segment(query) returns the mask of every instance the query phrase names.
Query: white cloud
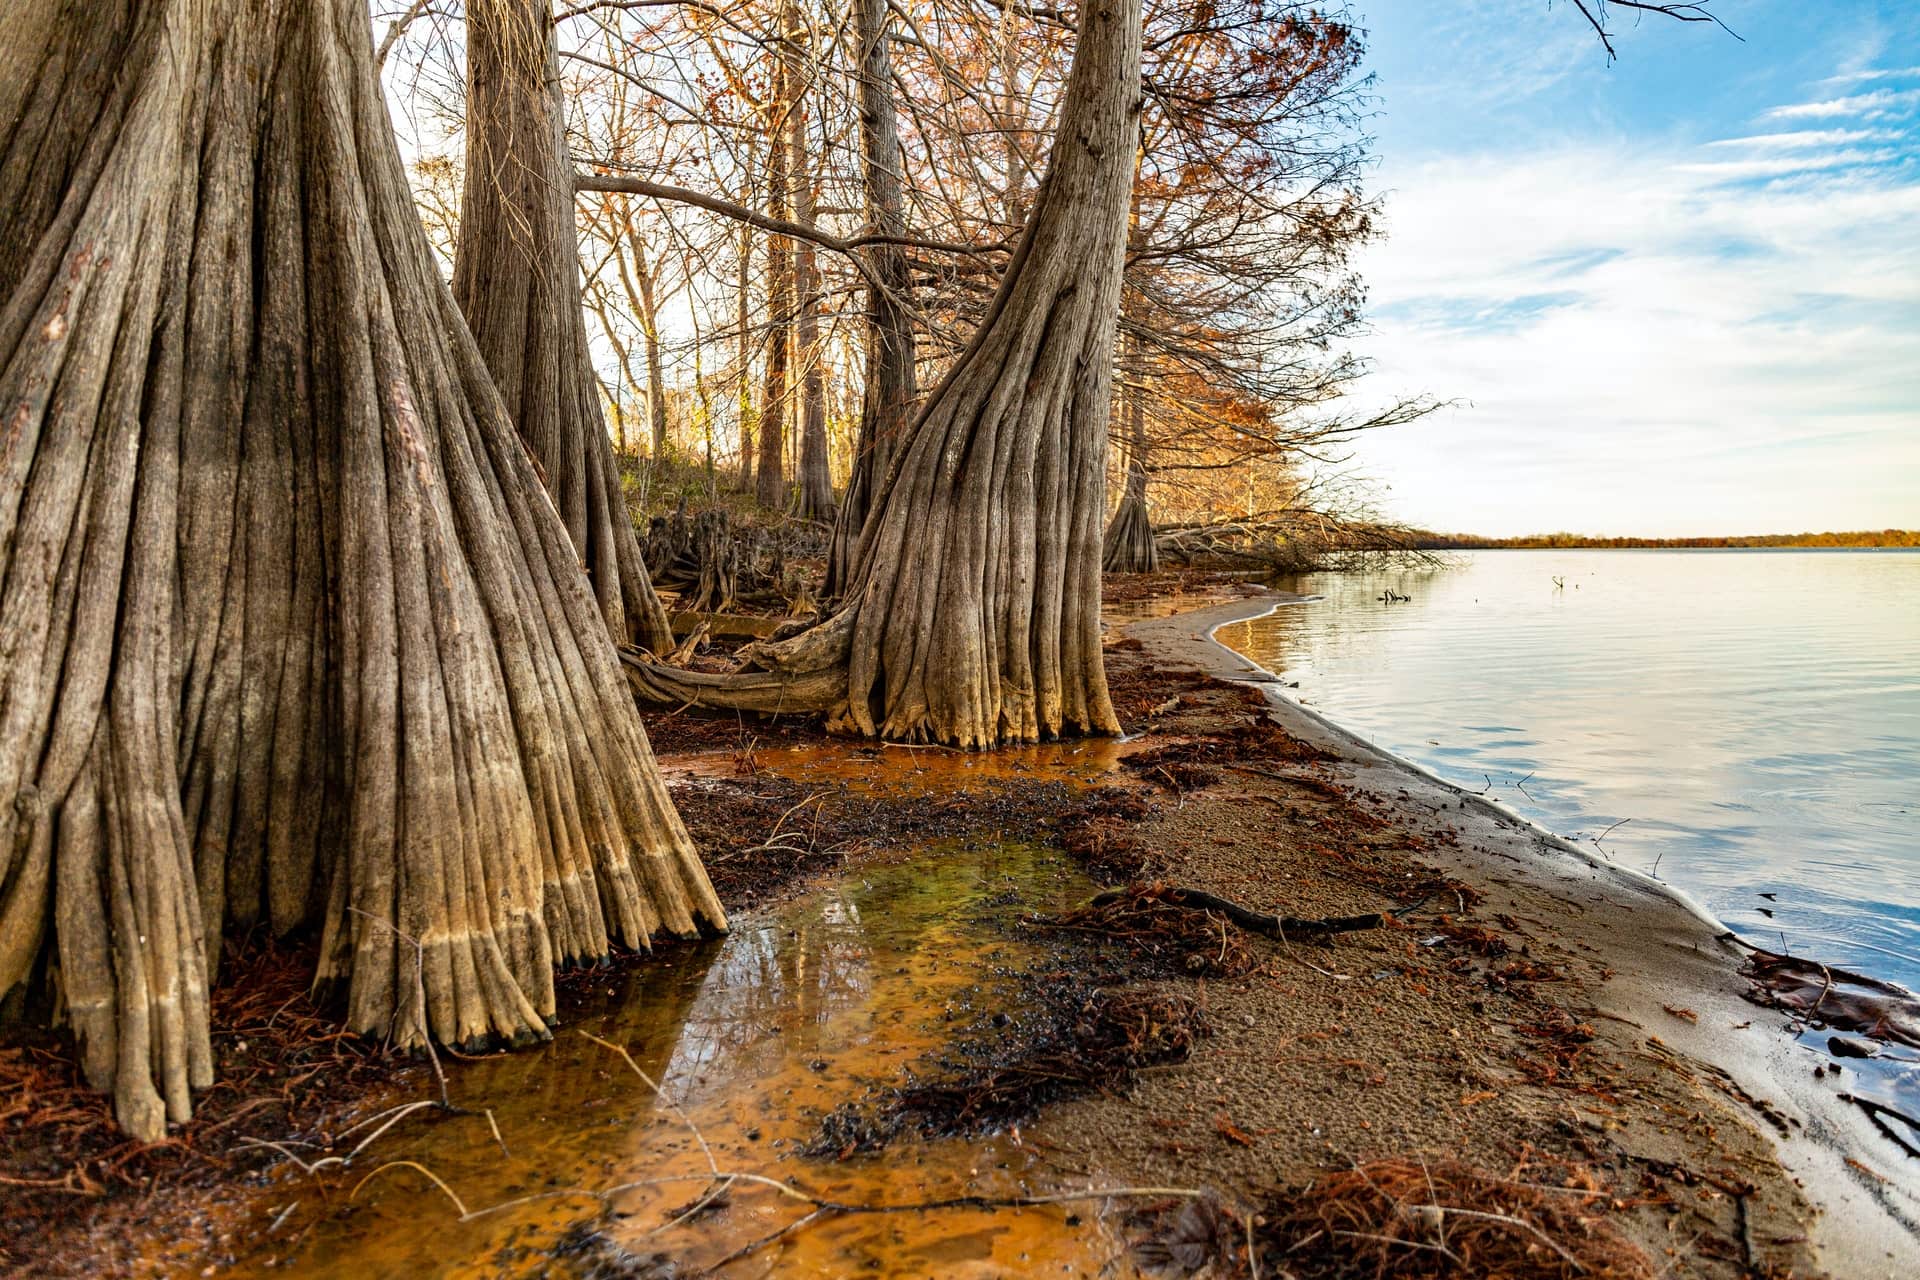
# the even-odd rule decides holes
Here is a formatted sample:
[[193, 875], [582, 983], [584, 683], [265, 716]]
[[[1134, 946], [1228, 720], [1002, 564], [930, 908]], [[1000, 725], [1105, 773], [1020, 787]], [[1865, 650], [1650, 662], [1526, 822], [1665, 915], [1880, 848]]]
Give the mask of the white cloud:
[[1864, 141], [1886, 141], [1899, 136], [1896, 132], [1884, 129], [1862, 130], [1835, 129], [1831, 130], [1805, 130], [1743, 136], [1712, 141], [1707, 145], [1725, 148], [1741, 148], [1771, 151], [1842, 145]]
[[1838, 74], [1824, 79], [1823, 83], [1843, 84], [1892, 79], [1920, 78], [1920, 66], [1899, 68], [1865, 68]]
[[1855, 116], [1877, 118], [1905, 114], [1920, 106], [1920, 89], [1891, 90], [1884, 89], [1866, 93], [1825, 100], [1785, 105], [1773, 108], [1765, 113], [1767, 118], [1781, 119], [1827, 118]]
[[1682, 163], [1676, 166], [1677, 171], [1707, 175], [1721, 180], [1772, 177], [1818, 170], [1881, 164], [1898, 158], [1898, 152], [1885, 149], [1867, 151], [1854, 149], [1811, 154], [1777, 155], [1725, 161], [1719, 160]]
[[1663, 153], [1623, 142], [1431, 162], [1403, 175], [1389, 199], [1390, 237], [1361, 264], [1372, 287], [1377, 334], [1365, 347], [1378, 360], [1377, 386], [1468, 401], [1428, 424], [1362, 442], [1360, 461], [1393, 486], [1388, 507], [1416, 523], [1497, 533], [1562, 528], [1596, 532], [1687, 533], [1920, 524], [1920, 236], [1920, 183], [1907, 168], [1856, 168], [1824, 138], [1772, 182], [1735, 181], [1700, 148]]

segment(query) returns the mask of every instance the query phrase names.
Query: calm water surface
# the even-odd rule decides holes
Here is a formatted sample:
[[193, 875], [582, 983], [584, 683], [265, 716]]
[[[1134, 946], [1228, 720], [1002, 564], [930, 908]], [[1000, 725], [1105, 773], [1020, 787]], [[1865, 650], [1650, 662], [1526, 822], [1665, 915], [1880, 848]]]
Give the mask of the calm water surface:
[[[1305, 576], [1286, 585], [1325, 598], [1221, 629], [1220, 640], [1299, 686], [1286, 692], [1378, 744], [1471, 790], [1487, 792], [1543, 826], [1683, 888], [1750, 940], [1892, 978], [1920, 991], [1920, 552], [1527, 551], [1473, 553], [1448, 570]], [[1380, 602], [1389, 587], [1410, 602]]]

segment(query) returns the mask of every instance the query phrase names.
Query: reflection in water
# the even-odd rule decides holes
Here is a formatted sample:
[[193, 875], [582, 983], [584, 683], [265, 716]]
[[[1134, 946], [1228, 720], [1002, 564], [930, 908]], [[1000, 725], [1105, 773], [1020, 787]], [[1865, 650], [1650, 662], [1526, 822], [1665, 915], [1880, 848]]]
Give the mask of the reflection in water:
[[[889, 864], [868, 864], [784, 909], [738, 918], [728, 938], [663, 950], [650, 962], [601, 979], [568, 1005], [572, 1021], [544, 1048], [464, 1064], [450, 1076], [454, 1103], [477, 1114], [443, 1117], [425, 1110], [405, 1119], [358, 1166], [408, 1159], [432, 1170], [473, 1209], [570, 1187], [600, 1188], [686, 1174], [687, 1180], [622, 1192], [604, 1222], [592, 1198], [557, 1196], [461, 1224], [443, 1195], [411, 1169], [393, 1168], [371, 1181], [344, 1211], [286, 1166], [253, 1200], [232, 1238], [264, 1241], [230, 1275], [265, 1271], [271, 1251], [298, 1237], [284, 1265], [297, 1274], [390, 1277], [575, 1274], [588, 1263], [552, 1254], [567, 1229], [588, 1223], [638, 1258], [662, 1252], [698, 1269], [795, 1219], [806, 1208], [765, 1189], [737, 1189], [719, 1211], [662, 1232], [662, 1225], [700, 1196], [707, 1159], [687, 1127], [615, 1054], [574, 1032], [580, 1029], [625, 1047], [697, 1125], [720, 1167], [793, 1179], [818, 1195], [868, 1203], [901, 1203], [957, 1194], [1027, 1195], [1086, 1185], [1085, 1171], [1051, 1168], [1033, 1144], [1008, 1135], [971, 1142], [901, 1143], [884, 1157], [836, 1163], [803, 1159], [795, 1149], [813, 1136], [819, 1116], [943, 1043], [953, 1023], [996, 1005], [996, 976], [1031, 960], [1030, 950], [1004, 925], [1025, 911], [1061, 909], [1092, 888], [1060, 855], [1018, 844], [986, 848], [924, 847]], [[727, 1271], [731, 1275], [938, 1274], [944, 1276], [1100, 1275], [1118, 1248], [1091, 1205], [1070, 1208], [861, 1217], [819, 1223]], [[264, 1227], [289, 1202], [297, 1206], [270, 1238]], [[481, 1110], [498, 1121], [497, 1141]]]
[[[1220, 630], [1221, 641], [1295, 683], [1291, 695], [1385, 747], [1471, 790], [1482, 790], [1543, 825], [1683, 887], [1747, 937], [1920, 987], [1920, 552], [1477, 552], [1458, 570], [1310, 576], [1284, 585], [1325, 598]], [[1381, 603], [1389, 588], [1410, 602]]]

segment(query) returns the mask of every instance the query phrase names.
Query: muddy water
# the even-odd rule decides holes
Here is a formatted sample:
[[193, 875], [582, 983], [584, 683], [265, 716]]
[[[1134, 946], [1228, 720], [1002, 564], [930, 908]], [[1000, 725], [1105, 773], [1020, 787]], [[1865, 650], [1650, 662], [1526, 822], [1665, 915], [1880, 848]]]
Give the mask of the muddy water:
[[[1098, 1172], [1060, 1163], [1041, 1127], [978, 1140], [900, 1141], [886, 1155], [835, 1162], [801, 1156], [822, 1115], [899, 1072], [1007, 998], [1007, 975], [1041, 958], [1012, 924], [1022, 912], [1056, 909], [1084, 899], [1093, 887], [1063, 855], [1022, 844], [948, 845], [889, 850], [780, 908], [738, 916], [727, 938], [674, 948], [575, 994], [550, 1046], [458, 1064], [449, 1074], [453, 1102], [471, 1115], [412, 1112], [370, 1146], [345, 1175], [329, 1170], [327, 1192], [291, 1164], [282, 1165], [231, 1225], [236, 1258], [210, 1273], [378, 1277], [656, 1274], [642, 1260], [666, 1254], [688, 1275], [782, 1229], [809, 1209], [769, 1188], [736, 1186], [719, 1210], [668, 1225], [707, 1190], [708, 1154], [721, 1169], [762, 1174], [842, 1202], [899, 1204], [960, 1195], [1025, 1196], [1098, 1186]], [[817, 1221], [724, 1268], [725, 1275], [1130, 1275], [1099, 1202], [1054, 1207], [859, 1216]], [[850, 747], [763, 752], [756, 764], [789, 777], [948, 789], [980, 776], [1025, 772], [1092, 779], [1112, 767], [1112, 744], [973, 756]], [[469, 1210], [523, 1202], [467, 1221], [421, 1171], [430, 1169]], [[657, 1094], [615, 1053], [582, 1032], [628, 1049], [638, 1067], [661, 1086]], [[722, 772], [733, 760], [697, 758], [680, 773]], [[155, 1258], [161, 1269], [200, 1268], [206, 1258]], [[583, 1193], [658, 1179], [605, 1199]]]

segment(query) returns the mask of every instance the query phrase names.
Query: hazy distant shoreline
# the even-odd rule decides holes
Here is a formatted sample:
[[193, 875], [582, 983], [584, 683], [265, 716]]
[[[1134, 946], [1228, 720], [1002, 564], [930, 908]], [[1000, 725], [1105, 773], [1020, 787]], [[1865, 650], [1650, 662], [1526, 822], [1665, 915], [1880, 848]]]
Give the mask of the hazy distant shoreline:
[[1534, 534], [1500, 538], [1458, 533], [1415, 532], [1407, 544], [1417, 550], [1503, 550], [1724, 549], [1920, 549], [1920, 530], [1891, 530], [1667, 538], [1597, 537], [1567, 533]]

